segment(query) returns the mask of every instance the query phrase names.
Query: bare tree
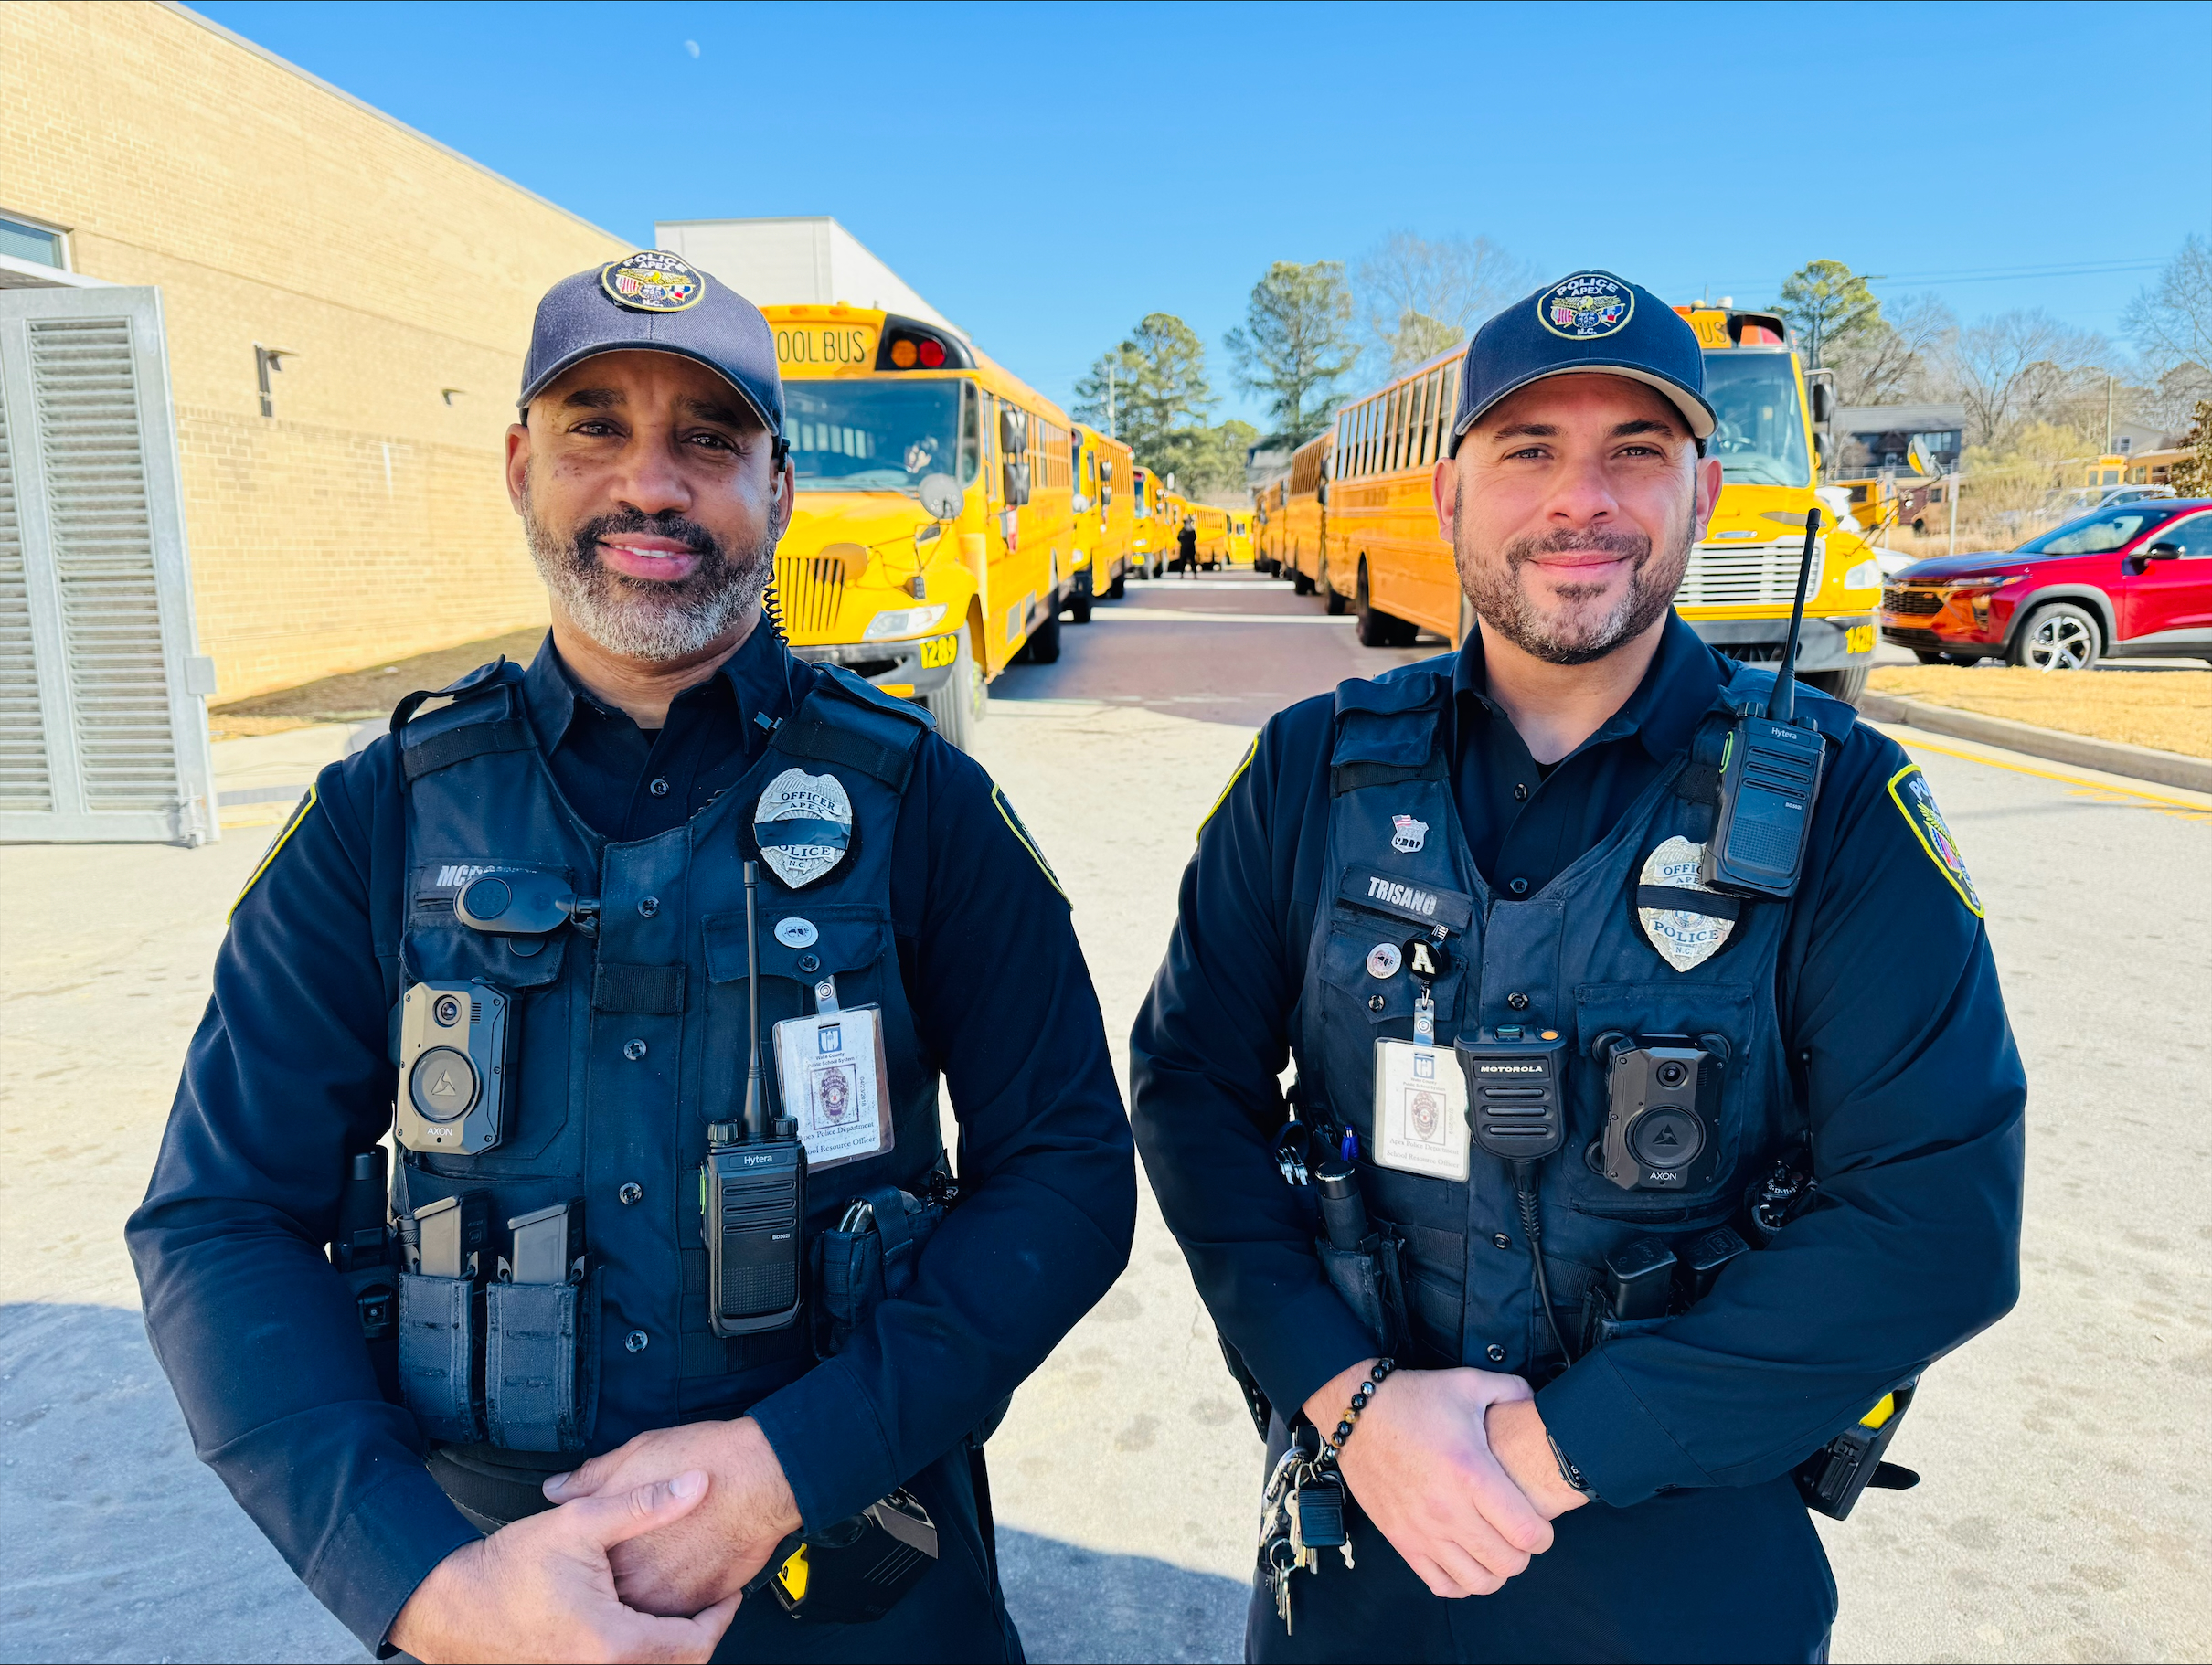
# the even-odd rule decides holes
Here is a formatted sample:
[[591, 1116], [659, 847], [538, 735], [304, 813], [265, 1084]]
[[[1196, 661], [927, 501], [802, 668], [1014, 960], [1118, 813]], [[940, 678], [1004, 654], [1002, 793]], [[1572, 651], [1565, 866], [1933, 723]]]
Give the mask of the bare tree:
[[1837, 374], [1838, 402], [1846, 406], [1879, 405], [1909, 399], [1926, 390], [1934, 363], [1959, 328], [1954, 313], [1932, 294], [1906, 297], [1888, 305], [1881, 323], [1837, 345], [1829, 355]]
[[2193, 232], [2164, 270], [2157, 283], [2139, 292], [2123, 314], [2122, 325], [2155, 372], [2162, 373], [2177, 365], [2193, 365], [2200, 370], [2212, 369], [2212, 241]]
[[1403, 229], [1389, 236], [1360, 260], [1355, 272], [1365, 327], [1393, 376], [1465, 340], [1483, 321], [1537, 283], [1535, 270], [1484, 236], [1428, 239]]
[[2110, 343], [2094, 333], [2071, 330], [2042, 309], [2018, 310], [1982, 320], [1954, 334], [1941, 355], [1942, 379], [1966, 409], [1970, 444], [2000, 445], [2022, 424], [2039, 421], [2082, 426], [2092, 403], [2100, 424], [2104, 381], [2100, 366], [2110, 357]]

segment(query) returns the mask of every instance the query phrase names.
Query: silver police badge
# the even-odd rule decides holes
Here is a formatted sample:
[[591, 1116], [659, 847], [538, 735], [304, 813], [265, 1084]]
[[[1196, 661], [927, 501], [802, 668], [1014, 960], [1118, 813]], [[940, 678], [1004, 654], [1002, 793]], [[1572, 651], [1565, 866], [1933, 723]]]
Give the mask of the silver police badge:
[[1659, 954], [1677, 971], [1687, 971], [1717, 952], [1732, 932], [1735, 920], [1697, 911], [1696, 896], [1717, 894], [1697, 880], [1701, 846], [1678, 834], [1664, 841], [1648, 855], [1639, 876], [1639, 891], [1648, 888], [1676, 889], [1685, 893], [1682, 907], [1663, 908], [1641, 906], [1641, 894], [1636, 913], [1643, 930]]
[[1393, 850], [1402, 854], [1419, 853], [1423, 847], [1429, 824], [1406, 814], [1398, 814], [1392, 817], [1393, 832], [1391, 842]]
[[851, 801], [842, 782], [832, 775], [813, 776], [792, 767], [772, 779], [758, 801], [754, 821], [755, 837], [762, 858], [786, 887], [801, 888], [830, 872], [845, 856], [850, 847], [854, 821]]

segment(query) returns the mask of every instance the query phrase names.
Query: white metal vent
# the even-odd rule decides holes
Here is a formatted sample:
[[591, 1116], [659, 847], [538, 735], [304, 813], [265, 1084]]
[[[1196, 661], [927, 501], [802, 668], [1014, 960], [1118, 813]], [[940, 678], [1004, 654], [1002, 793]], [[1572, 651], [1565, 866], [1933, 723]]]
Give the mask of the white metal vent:
[[22, 535], [16, 504], [5, 405], [0, 403], [0, 811], [48, 811], [52, 808], [51, 787], [38, 686]]
[[[1764, 545], [1731, 544], [1700, 544], [1694, 548], [1675, 601], [1683, 606], [1748, 605], [1792, 605], [1803, 546], [1803, 538]], [[1824, 557], [1824, 540], [1816, 543], [1813, 588], [1816, 590]]]
[[158, 291], [113, 287], [0, 291], [0, 840], [160, 840], [197, 843], [217, 836], [203, 694], [212, 683], [195, 658], [188, 567]]
[[165, 809], [179, 794], [128, 320], [33, 322], [30, 342], [69, 676], [88, 810]]

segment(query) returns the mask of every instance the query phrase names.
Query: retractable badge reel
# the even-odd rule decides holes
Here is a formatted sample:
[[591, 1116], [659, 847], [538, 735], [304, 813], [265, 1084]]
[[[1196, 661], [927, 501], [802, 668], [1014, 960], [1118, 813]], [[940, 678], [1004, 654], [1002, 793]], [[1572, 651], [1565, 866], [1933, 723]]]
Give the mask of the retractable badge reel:
[[1410, 1042], [1383, 1039], [1377, 1042], [1374, 1160], [1382, 1166], [1448, 1180], [1465, 1181], [1469, 1171], [1466, 1086], [1448, 1050], [1440, 1050], [1436, 1042], [1433, 985], [1450, 968], [1444, 931], [1441, 927], [1431, 934], [1417, 935], [1400, 946], [1382, 944], [1369, 954], [1368, 971], [1380, 980], [1396, 974], [1401, 967], [1415, 981], [1414, 1037]]

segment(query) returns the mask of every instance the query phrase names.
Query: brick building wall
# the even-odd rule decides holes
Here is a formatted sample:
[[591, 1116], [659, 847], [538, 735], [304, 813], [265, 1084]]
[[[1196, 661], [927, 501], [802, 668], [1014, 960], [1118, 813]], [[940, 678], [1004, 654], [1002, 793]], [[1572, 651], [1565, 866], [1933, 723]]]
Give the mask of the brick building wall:
[[[215, 658], [221, 702], [543, 621], [546, 606], [501, 480], [503, 446], [537, 298], [558, 277], [627, 253], [627, 245], [178, 6], [13, 1], [0, 5], [0, 85], [15, 90], [0, 129], [0, 215], [12, 211], [68, 228], [73, 269], [98, 279], [162, 291], [201, 652]], [[274, 417], [261, 414], [255, 344], [291, 353], [271, 380]]]

